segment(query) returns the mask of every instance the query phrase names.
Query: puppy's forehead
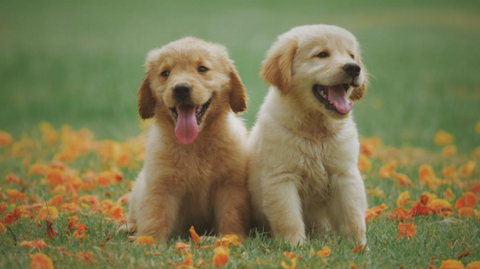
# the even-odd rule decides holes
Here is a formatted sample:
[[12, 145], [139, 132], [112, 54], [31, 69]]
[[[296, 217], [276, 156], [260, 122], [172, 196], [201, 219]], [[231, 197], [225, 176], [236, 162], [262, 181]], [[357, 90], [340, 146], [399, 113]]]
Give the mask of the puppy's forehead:
[[226, 51], [224, 47], [220, 45], [203, 41], [199, 39], [191, 37], [187, 37], [170, 43], [159, 49], [150, 52], [147, 57], [147, 66], [152, 64], [156, 66], [162, 65], [191, 64], [196, 64], [208, 62], [214, 62], [227, 57]]
[[302, 27], [292, 30], [297, 33], [298, 39], [298, 44], [300, 48], [306, 48], [306, 49], [318, 47], [324, 49], [329, 49], [342, 48], [352, 50], [356, 50], [357, 46], [357, 42], [354, 36], [348, 31], [342, 28], [336, 26], [324, 25], [311, 25], [313, 26]]

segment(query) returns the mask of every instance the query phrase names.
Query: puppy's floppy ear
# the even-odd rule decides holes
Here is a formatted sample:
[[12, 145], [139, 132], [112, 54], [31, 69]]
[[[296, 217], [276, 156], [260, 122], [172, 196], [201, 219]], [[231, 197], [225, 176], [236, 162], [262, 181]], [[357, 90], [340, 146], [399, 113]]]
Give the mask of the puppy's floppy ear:
[[364, 80], [363, 84], [358, 87], [354, 88], [354, 89], [351, 95], [350, 94], [350, 99], [353, 101], [357, 101], [362, 100], [364, 95], [365, 95], [368, 85], [368, 73], [365, 67], [360, 58], [358, 60], [359, 67], [360, 66], [364, 76]]
[[297, 49], [297, 41], [293, 39], [281, 39], [272, 45], [267, 54], [267, 58], [263, 62], [260, 73], [261, 77], [262, 75], [266, 81], [277, 88], [283, 94], [287, 94], [291, 86], [291, 65]]
[[246, 110], [247, 95], [246, 92], [245, 88], [243, 84], [233, 63], [234, 62], [230, 62], [230, 85], [231, 89], [229, 99], [230, 97], [230, 106], [233, 112], [236, 113], [242, 112]]
[[138, 110], [140, 115], [142, 119], [148, 119], [153, 117], [155, 109], [156, 103], [155, 99], [152, 92], [150, 85], [150, 81], [148, 77], [148, 74], [146, 74], [142, 83], [138, 91]]

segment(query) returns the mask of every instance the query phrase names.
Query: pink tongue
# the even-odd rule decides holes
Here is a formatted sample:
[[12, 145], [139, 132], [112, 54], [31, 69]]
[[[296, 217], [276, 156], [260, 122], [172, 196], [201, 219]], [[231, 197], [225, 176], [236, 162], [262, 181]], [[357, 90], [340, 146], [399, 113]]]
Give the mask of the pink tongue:
[[175, 133], [179, 141], [184, 144], [189, 144], [193, 142], [196, 138], [198, 134], [199, 130], [195, 114], [196, 108], [195, 106], [180, 106], [176, 108], [178, 113], [176, 128], [175, 129]]
[[336, 108], [339, 112], [343, 114], [347, 114], [352, 110], [353, 104], [351, 101], [349, 101], [346, 95], [346, 92], [342, 85], [338, 85], [336, 86], [329, 86], [328, 89], [328, 99]]

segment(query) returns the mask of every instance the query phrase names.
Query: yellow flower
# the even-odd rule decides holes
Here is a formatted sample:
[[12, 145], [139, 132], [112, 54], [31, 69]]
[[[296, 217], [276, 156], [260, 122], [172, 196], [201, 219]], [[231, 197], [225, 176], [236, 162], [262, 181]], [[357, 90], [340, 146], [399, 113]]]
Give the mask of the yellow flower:
[[35, 254], [30, 254], [30, 256], [32, 260], [30, 267], [32, 269], [53, 269], [53, 263], [51, 259], [49, 257], [42, 253], [37, 253]]
[[405, 191], [401, 193], [398, 198], [396, 203], [397, 205], [397, 207], [402, 208], [405, 206], [408, 199], [409, 197], [410, 199], [409, 191]]
[[434, 142], [439, 145], [446, 145], [450, 144], [454, 142], [454, 136], [451, 134], [443, 130], [441, 130], [437, 132], [434, 138]]

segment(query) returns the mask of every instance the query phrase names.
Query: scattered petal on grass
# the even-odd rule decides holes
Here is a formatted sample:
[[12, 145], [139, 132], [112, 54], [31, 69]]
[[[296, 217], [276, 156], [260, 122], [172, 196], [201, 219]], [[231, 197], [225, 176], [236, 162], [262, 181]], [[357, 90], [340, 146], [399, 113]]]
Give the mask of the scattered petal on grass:
[[381, 205], [377, 206], [367, 209], [366, 214], [365, 220], [368, 221], [376, 217], [381, 215], [382, 211], [383, 211], [388, 208], [383, 202]]
[[439, 269], [463, 269], [464, 267], [461, 261], [453, 260], [445, 260], [444, 262], [443, 260]]
[[213, 257], [213, 262], [216, 268], [221, 267], [225, 265], [228, 261], [230, 256], [229, 252], [231, 251], [226, 247], [221, 246], [215, 248], [215, 253]]
[[398, 227], [399, 231], [397, 235], [397, 238], [407, 236], [408, 239], [412, 238], [416, 230], [416, 226], [411, 223], [399, 223]]
[[48, 219], [57, 219], [59, 215], [57, 208], [54, 206], [43, 206], [38, 214], [36, 218], [36, 221], [42, 221]]
[[330, 255], [331, 251], [331, 250], [328, 246], [324, 246], [322, 249], [317, 252], [317, 256], [324, 257], [328, 257]]
[[22, 216], [22, 212], [21, 207], [18, 207], [16, 208], [5, 216], [5, 217], [0, 220], [0, 223], [4, 224], [9, 225], [13, 223], [17, 220]]
[[189, 229], [190, 234], [192, 238], [192, 241], [198, 246], [200, 245], [201, 239], [197, 233], [196, 232], [194, 228], [194, 226], [190, 226], [192, 227]]
[[353, 253], [356, 254], [361, 250], [362, 251], [361, 253], [363, 256], [365, 249], [363, 244], [359, 244], [361, 245], [358, 245], [354, 248]]
[[281, 265], [282, 268], [287, 269], [295, 269], [296, 267], [296, 262], [297, 258], [295, 258], [288, 260], [290, 261], [290, 265], [288, 265], [285, 261], [281, 261], [280, 265]]
[[30, 265], [30, 269], [52, 269], [54, 268], [52, 260], [46, 255], [42, 253], [37, 253], [35, 254], [30, 254], [30, 256], [32, 260]]
[[193, 264], [192, 254], [188, 253], [185, 253], [185, 259], [181, 262], [176, 263], [172, 262], [167, 263], [171, 266], [184, 268], [188, 268], [192, 267], [194, 263]]
[[135, 239], [134, 243], [136, 244], [134, 245], [149, 245], [153, 243], [154, 242], [154, 238], [150, 236], [139, 236], [139, 237]]
[[238, 241], [238, 236], [234, 234], [229, 234], [225, 235], [216, 241], [215, 245], [216, 247], [221, 246], [227, 247], [231, 244], [236, 246], [240, 246], [241, 244], [242, 243]]
[[33, 241], [22, 241], [20, 244], [21, 247], [27, 247], [33, 249], [42, 249], [46, 248], [46, 244], [44, 240], [40, 239]]
[[403, 191], [398, 197], [396, 202], [397, 206], [397, 207], [401, 208], [405, 207], [405, 206], [407, 202], [410, 197], [409, 191]]
[[469, 255], [470, 253], [470, 251], [468, 250], [466, 250], [457, 255], [457, 259], [460, 259]]

